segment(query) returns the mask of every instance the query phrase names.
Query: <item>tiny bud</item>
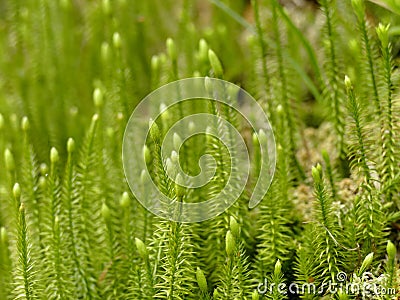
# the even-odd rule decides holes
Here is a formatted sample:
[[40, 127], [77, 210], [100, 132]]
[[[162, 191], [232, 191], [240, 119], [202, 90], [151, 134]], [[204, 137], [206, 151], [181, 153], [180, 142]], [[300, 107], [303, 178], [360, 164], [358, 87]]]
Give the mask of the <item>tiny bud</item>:
[[73, 138], [69, 138], [67, 142], [67, 149], [68, 153], [70, 153], [74, 152], [75, 148], [75, 142]]
[[151, 119], [150, 118], [149, 123], [150, 137], [152, 138], [154, 142], [158, 143], [160, 139], [160, 131], [158, 126], [156, 122]]
[[185, 194], [185, 189], [184, 185], [185, 185], [182, 175], [178, 173], [175, 179], [175, 193], [178, 198], [182, 198]]
[[142, 240], [138, 239], [140, 238], [135, 238], [135, 244], [138, 250], [139, 254], [143, 259], [147, 259], [148, 258], [148, 254], [147, 249], [145, 245]]
[[102, 204], [101, 213], [105, 221], [108, 222], [110, 220], [111, 214], [109, 207], [105, 204], [107, 203], [104, 203]]
[[130, 206], [130, 198], [128, 193], [127, 192], [123, 192], [123, 193], [120, 200], [120, 205], [121, 207], [126, 209], [127, 208]]
[[200, 288], [200, 289], [203, 293], [207, 293], [208, 289], [207, 284], [207, 282], [203, 272], [200, 268], [197, 267], [196, 272], [196, 276], [197, 282]]
[[93, 93], [93, 100], [95, 107], [99, 108], [103, 106], [103, 93], [100, 88], [95, 88], [94, 92]]
[[0, 112], [0, 130], [3, 129], [4, 125], [4, 118], [2, 114]]
[[339, 290], [338, 297], [339, 300], [348, 300], [349, 298], [348, 294], [346, 292]]
[[57, 149], [54, 147], [52, 147], [50, 151], [50, 160], [52, 164], [54, 164], [58, 162], [59, 160], [59, 155]]
[[366, 269], [370, 266], [373, 260], [374, 253], [372, 252], [368, 254], [363, 261], [361, 266], [360, 269], [359, 273], [360, 275], [364, 273]]
[[361, 21], [363, 19], [364, 15], [364, 9], [365, 11], [364, 2], [363, 0], [351, 0], [351, 3], [358, 19]]
[[179, 158], [178, 154], [174, 149], [171, 153], [171, 160], [174, 164], [178, 164], [179, 162]]
[[173, 144], [176, 151], [178, 151], [182, 143], [182, 140], [178, 133], [175, 132], [173, 135]]
[[165, 124], [168, 122], [168, 121], [170, 117], [170, 114], [169, 114], [167, 106], [166, 107], [165, 103], [161, 103], [160, 106], [160, 117], [164, 125]]
[[214, 71], [214, 73], [215, 77], [219, 78], [223, 76], [223, 69], [221, 63], [219, 59], [213, 50], [209, 49], [208, 52], [208, 56], [210, 63], [211, 66]]
[[326, 162], [330, 161], [328, 152], [324, 149], [322, 151], [322, 157], [325, 162]]
[[259, 143], [258, 136], [256, 132], [253, 132], [252, 135], [252, 140], [253, 146], [258, 148], [259, 147]]
[[151, 59], [151, 69], [154, 74], [157, 74], [160, 68], [160, 61], [159, 56], [155, 55], [153, 55]]
[[316, 164], [318, 165], [314, 167], [312, 167], [312, 174], [314, 181], [320, 181], [322, 177], [322, 174], [320, 164]]
[[111, 9], [110, 2], [109, 0], [103, 0], [102, 3], [102, 8], [105, 15], [109, 15], [111, 13]]
[[233, 216], [230, 216], [230, 231], [231, 231], [233, 235], [236, 239], [239, 238], [240, 234], [240, 227], [236, 220]]
[[259, 300], [259, 294], [257, 290], [253, 291], [253, 292], [251, 296], [251, 299], [254, 300]]
[[160, 105], [159, 112], [160, 110], [160, 114], [162, 114], [166, 112], [167, 111], [167, 107], [165, 103], [161, 103]]
[[19, 208], [19, 212], [22, 213], [26, 212], [25, 211], [25, 207], [24, 203], [21, 203]]
[[99, 117], [99, 115], [98, 114], [94, 114], [92, 117], [92, 122], [95, 123], [98, 121]]
[[107, 62], [110, 56], [110, 47], [108, 43], [107, 42], [103, 42], [101, 46], [101, 60], [102, 58], [103, 62]]
[[206, 61], [208, 57], [208, 52], [209, 48], [207, 43], [204, 39], [200, 39], [199, 44], [199, 57], [200, 61]]
[[351, 89], [352, 87], [352, 83], [349, 77], [346, 75], [344, 81], [345, 85], [347, 89]]
[[226, 235], [226, 252], [228, 256], [231, 256], [234, 252], [236, 245], [235, 240], [230, 230], [229, 229]]
[[151, 154], [149, 149], [146, 144], [145, 146], [144, 144], [143, 149], [143, 156], [146, 164], [149, 164], [152, 160]]
[[276, 112], [279, 114], [283, 113], [283, 109], [282, 105], [279, 104], [276, 109]]
[[42, 191], [46, 190], [47, 186], [47, 181], [45, 176], [40, 176], [38, 181], [38, 185], [39, 187]]
[[119, 33], [117, 32], [116, 31], [113, 35], [113, 46], [117, 49], [121, 48], [121, 37]]
[[176, 164], [172, 162], [171, 158], [167, 158], [166, 161], [166, 168], [167, 174], [171, 177], [176, 177], [177, 170], [176, 169]]
[[22, 119], [21, 123], [21, 127], [23, 131], [27, 131], [29, 128], [29, 121], [27, 117], [25, 115]]
[[15, 163], [14, 158], [10, 150], [7, 148], [6, 150], [5, 148], [4, 156], [6, 169], [9, 171], [13, 171], [15, 168]]
[[376, 29], [377, 34], [383, 48], [387, 48], [389, 44], [389, 31], [390, 25], [388, 25], [386, 26], [380, 23]]
[[21, 189], [19, 183], [15, 183], [13, 187], [13, 194], [15, 199], [20, 199], [21, 195]]
[[386, 251], [387, 249], [388, 256], [390, 260], [394, 260], [396, 257], [397, 250], [396, 249], [395, 245], [389, 240], [387, 244]]
[[0, 232], [0, 236], [1, 244], [3, 245], [7, 245], [8, 243], [8, 234], [5, 227], [1, 227]]
[[172, 61], [175, 61], [177, 58], [177, 52], [175, 43], [172, 38], [168, 38], [166, 42], [167, 53], [169, 57]]
[[46, 163], [41, 163], [39, 168], [40, 172], [41, 175], [44, 176], [48, 173], [48, 167]]
[[279, 277], [281, 275], [281, 271], [282, 267], [280, 260], [278, 259], [275, 265], [274, 270], [274, 276]]

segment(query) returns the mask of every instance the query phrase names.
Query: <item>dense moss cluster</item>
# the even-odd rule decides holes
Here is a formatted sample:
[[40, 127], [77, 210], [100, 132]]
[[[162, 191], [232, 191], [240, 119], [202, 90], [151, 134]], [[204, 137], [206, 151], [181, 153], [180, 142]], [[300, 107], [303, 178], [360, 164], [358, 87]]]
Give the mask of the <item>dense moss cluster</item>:
[[[399, 252], [400, 246], [400, 142], [399, 77], [398, 66], [400, 10], [394, 1], [280, 1], [276, 0], [226, 1], [155, 1], [7, 0], [0, 3], [0, 180], [0, 299], [263, 299], [315, 298], [356, 299], [362, 297], [396, 299], [400, 296]], [[121, 155], [124, 130], [132, 110], [146, 94], [168, 82], [192, 76], [206, 76], [229, 80], [245, 88], [264, 108], [271, 122], [277, 146], [276, 173], [268, 193], [257, 207], [248, 209], [251, 188], [259, 172], [259, 139], [229, 108], [204, 101], [202, 109], [211, 114], [223, 117], [239, 128], [248, 145], [253, 164], [248, 186], [236, 203], [214, 219], [192, 224], [178, 223], [158, 218], [146, 210], [131, 193], [125, 179]], [[153, 124], [144, 152], [151, 176], [163, 193], [179, 201], [196, 202], [207, 200], [225, 187], [230, 157], [223, 144], [215, 138], [201, 136], [185, 142], [178, 159], [176, 153], [165, 162], [158, 145], [170, 124], [165, 115]], [[200, 171], [198, 159], [203, 154], [213, 155], [217, 167], [214, 178], [202, 189], [183, 188], [182, 178], [171, 179], [165, 171], [179, 161], [188, 173]], [[350, 283], [362, 289], [353, 293], [344, 289], [331, 293], [329, 283]], [[290, 284], [313, 284], [319, 291], [291, 294]], [[193, 113], [193, 106], [183, 105], [169, 112], [171, 118]], [[388, 291], [383, 295], [362, 295], [366, 283]], [[220, 124], [214, 124], [222, 135], [230, 133]]]

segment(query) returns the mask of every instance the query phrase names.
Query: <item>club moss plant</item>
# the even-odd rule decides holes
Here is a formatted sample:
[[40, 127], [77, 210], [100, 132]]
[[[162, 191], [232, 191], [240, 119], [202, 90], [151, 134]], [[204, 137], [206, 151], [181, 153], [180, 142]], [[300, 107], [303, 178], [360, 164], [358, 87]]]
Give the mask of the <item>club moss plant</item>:
[[[303, 1], [254, 0], [250, 1], [154, 1], [5, 0], [0, 3], [0, 261], [0, 299], [298, 299], [361, 299], [364, 284], [374, 285], [388, 292], [373, 299], [398, 299], [400, 295], [399, 251], [400, 247], [400, 130], [399, 90], [400, 10], [396, 1], [331, 0]], [[145, 95], [166, 83], [191, 76], [206, 76], [229, 80], [243, 87], [259, 101], [271, 121], [277, 146], [276, 172], [269, 191], [257, 207], [248, 209], [251, 189], [260, 172], [260, 139], [266, 134], [261, 130], [256, 136], [229, 107], [205, 100], [198, 106], [182, 103], [162, 113], [161, 117], [150, 123], [150, 135], [143, 152], [151, 177], [163, 193], [180, 202], [200, 202], [211, 198], [223, 189], [229, 175], [230, 153], [214, 136], [202, 135], [189, 139], [165, 161], [161, 154], [160, 142], [171, 124], [186, 115], [201, 111], [222, 117], [239, 129], [247, 143], [252, 161], [250, 179], [239, 199], [226, 211], [213, 219], [191, 224], [160, 219], [145, 209], [130, 192], [123, 172], [121, 152], [124, 130], [131, 112]], [[217, 167], [214, 177], [203, 189], [186, 189], [182, 177], [171, 178], [178, 162], [189, 175], [200, 172], [198, 160], [203, 153], [213, 155]], [[351, 293], [347, 290], [329, 291], [332, 282], [357, 285], [361, 290]], [[317, 291], [287, 290], [290, 283], [315, 285]], [[229, 129], [218, 122], [210, 124], [222, 135], [230, 135]], [[176, 132], [173, 143], [180, 144], [181, 137]]]

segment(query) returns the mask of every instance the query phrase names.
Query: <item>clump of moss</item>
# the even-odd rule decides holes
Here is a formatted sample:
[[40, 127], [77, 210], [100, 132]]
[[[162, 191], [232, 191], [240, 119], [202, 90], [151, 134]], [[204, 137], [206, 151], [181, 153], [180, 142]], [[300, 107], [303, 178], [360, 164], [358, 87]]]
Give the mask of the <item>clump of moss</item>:
[[[394, 293], [383, 298], [399, 296], [400, 202], [399, 118], [398, 29], [400, 18], [397, 6], [389, 1], [377, 1], [385, 7], [361, 0], [345, 1], [323, 0], [311, 4], [273, 0], [261, 1], [162, 1], [91, 1], [50, 0], [32, 1], [6, 0], [0, 3], [0, 121], [0, 299], [260, 299], [264, 297], [274, 299], [331, 297], [345, 299], [362, 296], [339, 293], [332, 296], [324, 286], [344, 275], [350, 284], [373, 283]], [[192, 224], [185, 224], [159, 218], [144, 208], [129, 190], [123, 170], [121, 153], [125, 127], [132, 111], [144, 96], [167, 82], [192, 76], [224, 78], [242, 86], [255, 97], [269, 117], [276, 141], [276, 172], [269, 191], [257, 207], [249, 209], [248, 204], [254, 182], [258, 179], [261, 144], [246, 122], [232, 110], [204, 99], [199, 106], [190, 101], [177, 107], [172, 107], [154, 122], [143, 153], [151, 177], [163, 193], [180, 202], [197, 202], [209, 199], [225, 187], [230, 159], [224, 144], [209, 136], [199, 136], [186, 142], [166, 159], [161, 155], [160, 142], [173, 122], [182, 117], [200, 111], [224, 118], [237, 127], [247, 143], [253, 167], [248, 184], [235, 204], [214, 219]], [[198, 174], [200, 154], [212, 154], [216, 163], [215, 177], [202, 189], [183, 188], [183, 178], [166, 176], [179, 162], [189, 174]], [[294, 283], [312, 284], [321, 289], [321, 294], [291, 295], [278, 292], [277, 285]], [[259, 288], [265, 281], [276, 284], [265, 296]], [[212, 124], [221, 135], [228, 136], [230, 130], [219, 123]], [[145, 190], [147, 176], [138, 179]], [[154, 202], [160, 200], [148, 192], [147, 197]]]

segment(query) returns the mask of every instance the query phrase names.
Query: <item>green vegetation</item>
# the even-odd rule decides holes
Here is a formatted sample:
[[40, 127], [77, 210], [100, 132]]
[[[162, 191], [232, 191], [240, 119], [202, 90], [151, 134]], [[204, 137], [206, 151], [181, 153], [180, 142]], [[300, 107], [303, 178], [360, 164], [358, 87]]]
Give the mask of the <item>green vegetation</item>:
[[[344, 292], [330, 293], [328, 283], [376, 284], [390, 293], [373, 299], [398, 299], [400, 295], [400, 109], [399, 100], [400, 10], [398, 1], [328, 0], [313, 1], [243, 0], [177, 1], [135, 0], [6, 0], [0, 2], [0, 250], [0, 299], [296, 299], [360, 299], [362, 294]], [[166, 83], [191, 76], [216, 77], [236, 83], [253, 95], [266, 111], [274, 131], [277, 157], [275, 177], [263, 201], [253, 209], [248, 208], [252, 185], [259, 175], [261, 142], [228, 107], [204, 102], [203, 110], [224, 118], [238, 127], [247, 143], [252, 161], [251, 177], [247, 188], [235, 204], [216, 218], [199, 223], [187, 224], [160, 219], [145, 209], [131, 194], [124, 175], [121, 152], [124, 131], [130, 114], [144, 96]], [[231, 162], [226, 147], [216, 139], [205, 135], [185, 142], [178, 156], [183, 169], [192, 175], [199, 171], [198, 157], [205, 153], [214, 156], [217, 167], [214, 178], [203, 189], [185, 189], [179, 176], [173, 180], [166, 173], [177, 161], [176, 157], [163, 161], [159, 142], [173, 119], [193, 113], [197, 109], [183, 103], [157, 120], [152, 127], [144, 152], [151, 175], [163, 193], [179, 201], [206, 201], [225, 187]], [[315, 285], [321, 293], [286, 294], [279, 292], [278, 286], [291, 283]], [[256, 291], [266, 280], [271, 288], [265, 295]], [[209, 124], [228, 136], [230, 130], [219, 124]]]

